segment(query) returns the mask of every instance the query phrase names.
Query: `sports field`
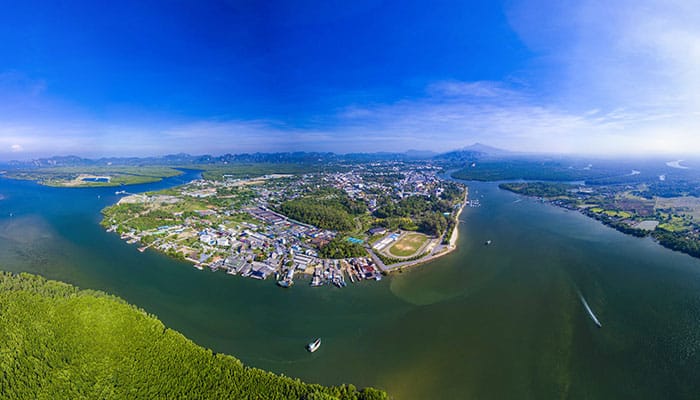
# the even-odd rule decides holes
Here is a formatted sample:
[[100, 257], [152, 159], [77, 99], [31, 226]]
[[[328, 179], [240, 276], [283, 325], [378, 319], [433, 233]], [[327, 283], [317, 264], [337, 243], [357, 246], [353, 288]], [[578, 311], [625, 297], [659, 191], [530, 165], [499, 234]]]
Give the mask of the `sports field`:
[[407, 257], [412, 256], [420, 250], [424, 243], [429, 240], [429, 237], [423, 234], [419, 233], [408, 233], [402, 237], [389, 249], [389, 253], [394, 256], [399, 257]]

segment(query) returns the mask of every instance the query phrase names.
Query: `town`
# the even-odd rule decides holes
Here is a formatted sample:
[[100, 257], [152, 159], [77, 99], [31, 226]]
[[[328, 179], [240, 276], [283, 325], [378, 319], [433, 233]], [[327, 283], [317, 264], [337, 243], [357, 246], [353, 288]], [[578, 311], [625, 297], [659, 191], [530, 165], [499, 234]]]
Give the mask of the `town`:
[[131, 194], [123, 190], [116, 193], [124, 196], [114, 205], [103, 210], [103, 226], [131, 244], [137, 244], [142, 252], [150, 248], [191, 263], [198, 269], [223, 270], [228, 274], [264, 280], [272, 276], [279, 286], [289, 288], [300, 278], [310, 281], [311, 286], [333, 285], [339, 287], [366, 280], [381, 280], [384, 274], [422, 263], [447, 253], [455, 247], [457, 218], [467, 200], [467, 189], [462, 185], [439, 177], [440, 168], [424, 163], [378, 162], [343, 166], [332, 171], [294, 175], [278, 174], [241, 178], [224, 174], [220, 179], [199, 179], [178, 187], [150, 193]]

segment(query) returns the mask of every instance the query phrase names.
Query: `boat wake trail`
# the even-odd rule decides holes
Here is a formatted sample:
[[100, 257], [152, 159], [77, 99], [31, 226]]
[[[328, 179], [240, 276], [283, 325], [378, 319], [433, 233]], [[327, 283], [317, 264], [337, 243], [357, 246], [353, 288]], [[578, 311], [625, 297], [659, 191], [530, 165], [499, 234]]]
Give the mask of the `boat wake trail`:
[[577, 290], [580, 299], [588, 314], [595, 324], [600, 328], [602, 328], [602, 324], [601, 324], [583, 296], [581, 292]]

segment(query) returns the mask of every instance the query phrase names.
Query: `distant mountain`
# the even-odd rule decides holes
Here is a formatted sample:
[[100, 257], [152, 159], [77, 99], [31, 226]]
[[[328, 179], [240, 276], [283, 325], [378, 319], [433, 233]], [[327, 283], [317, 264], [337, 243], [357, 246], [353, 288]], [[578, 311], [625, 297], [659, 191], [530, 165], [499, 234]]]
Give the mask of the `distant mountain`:
[[307, 152], [288, 152], [284, 153], [257, 153], [227, 154], [217, 157], [211, 157], [207, 160], [201, 159], [199, 163], [289, 163], [299, 163], [308, 164], [323, 163], [335, 160], [338, 157], [333, 153]]
[[417, 150], [411, 149], [412, 150], [408, 150], [404, 153], [408, 158], [415, 159], [428, 159], [433, 157], [437, 155], [437, 153], [432, 151], [421, 150]]
[[493, 155], [507, 154], [507, 151], [477, 143], [459, 150], [441, 154], [430, 151], [420, 150], [409, 150], [403, 153], [393, 152], [358, 153], [339, 154], [328, 152], [290, 152], [225, 154], [217, 156], [207, 155], [193, 155], [182, 153], [167, 155], [159, 157], [105, 157], [97, 159], [84, 158], [77, 156], [58, 156], [36, 159], [29, 161], [12, 161], [7, 164], [12, 168], [75, 167], [84, 166], [121, 166], [158, 165], [177, 166], [196, 165], [250, 163], [295, 164], [325, 164], [335, 162], [405, 161], [419, 160], [452, 161], [468, 160]]
[[477, 152], [486, 155], [492, 156], [496, 156], [512, 154], [510, 151], [498, 148], [483, 144], [477, 142], [469, 146], [466, 146], [460, 150], [465, 151]]
[[511, 152], [479, 143], [475, 143], [475, 144], [456, 150], [440, 154], [433, 158], [437, 161], [445, 162], [449, 164], [462, 164], [474, 162], [481, 159], [488, 158], [494, 158], [503, 157], [512, 154]]
[[12, 161], [7, 164], [16, 168], [36, 167], [51, 167], [111, 165], [173, 165], [221, 164], [236, 163], [300, 163], [326, 161], [336, 157], [331, 153], [314, 153], [299, 152], [295, 153], [281, 153], [225, 154], [220, 156], [204, 155], [195, 156], [184, 153], [155, 157], [112, 157], [96, 159], [91, 159], [74, 156], [56, 156], [48, 158], [41, 158], [28, 161]]

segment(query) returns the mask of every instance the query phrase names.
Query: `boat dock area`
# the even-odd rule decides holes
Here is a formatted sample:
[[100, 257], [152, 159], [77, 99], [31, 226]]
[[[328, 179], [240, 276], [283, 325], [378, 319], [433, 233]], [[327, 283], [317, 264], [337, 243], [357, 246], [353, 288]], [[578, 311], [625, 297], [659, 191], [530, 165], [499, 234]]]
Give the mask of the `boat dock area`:
[[[295, 278], [302, 279], [310, 278], [310, 285], [314, 287], [329, 285], [343, 288], [347, 286], [348, 280], [353, 284], [366, 280], [373, 280], [378, 281], [382, 279], [382, 272], [380, 268], [371, 257], [360, 257], [344, 259], [323, 259], [302, 253], [289, 257], [272, 258], [262, 261], [257, 261], [248, 254], [232, 250], [228, 257], [215, 256], [205, 253], [191, 254], [185, 257], [196, 269], [201, 270], [207, 268], [212, 271], [224, 270], [228, 275], [238, 275], [260, 280], [264, 280], [273, 275], [279, 286], [286, 288], [293, 286]], [[131, 233], [124, 233], [120, 236], [130, 244], [141, 243], [141, 238]], [[162, 238], [148, 244], [138, 247], [138, 251], [143, 252], [151, 247], [161, 247]]]
[[366, 257], [356, 258], [337, 260], [327, 260], [321, 265], [314, 268], [312, 277], [311, 286], [321, 286], [325, 284], [329, 284], [341, 288], [347, 286], [347, 279], [353, 284], [361, 282], [363, 280], [374, 280], [378, 281], [382, 279], [381, 272], [374, 264], [372, 260]]
[[[351, 284], [359, 283], [364, 280], [373, 280], [378, 281], [382, 279], [381, 271], [376, 266], [371, 258], [367, 257], [357, 257], [359, 258], [341, 259], [337, 260], [329, 259], [322, 260], [317, 264], [303, 270], [296, 269], [296, 272], [304, 277], [311, 277], [310, 286], [315, 287], [326, 285], [331, 285], [340, 288], [348, 287], [348, 279]], [[282, 271], [283, 283], [277, 282], [283, 287], [290, 287], [293, 283], [295, 269], [289, 268]]]

